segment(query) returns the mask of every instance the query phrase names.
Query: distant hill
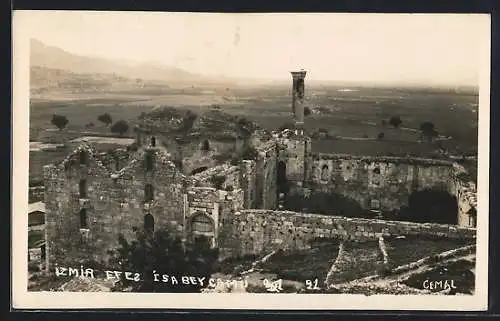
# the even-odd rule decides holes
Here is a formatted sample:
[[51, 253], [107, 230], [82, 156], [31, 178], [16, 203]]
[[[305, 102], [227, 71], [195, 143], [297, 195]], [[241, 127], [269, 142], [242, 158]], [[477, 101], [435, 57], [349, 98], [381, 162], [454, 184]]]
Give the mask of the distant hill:
[[[74, 76], [78, 74], [85, 74], [86, 76], [81, 76], [80, 79], [85, 78], [92, 73], [92, 82], [99, 81], [110, 81], [117, 80], [122, 81], [127, 78], [133, 81], [152, 81], [164, 83], [172, 86], [181, 85], [203, 85], [214, 84], [227, 85], [232, 82], [227, 79], [214, 79], [200, 75], [191, 73], [178, 68], [165, 66], [158, 66], [151, 64], [145, 64], [120, 61], [114, 61], [110, 59], [83, 56], [70, 53], [60, 48], [49, 46], [35, 39], [31, 39], [30, 64], [32, 71], [36, 77], [32, 84], [40, 83], [43, 79], [44, 75], [52, 77], [67, 77]], [[50, 70], [59, 70], [59, 74], [56, 72], [50, 72]]]

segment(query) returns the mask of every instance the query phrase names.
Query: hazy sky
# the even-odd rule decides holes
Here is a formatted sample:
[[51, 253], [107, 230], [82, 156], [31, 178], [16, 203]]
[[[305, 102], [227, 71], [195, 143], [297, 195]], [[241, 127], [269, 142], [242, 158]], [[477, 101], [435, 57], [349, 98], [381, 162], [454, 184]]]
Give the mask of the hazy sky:
[[435, 84], [477, 85], [479, 53], [489, 32], [489, 16], [483, 15], [348, 14], [230, 14], [107, 12], [32, 11], [25, 13], [21, 20], [33, 37], [49, 45], [54, 45], [72, 53], [145, 62], [159, 62], [201, 74], [259, 78], [288, 79], [290, 70], [302, 68], [308, 70], [308, 79], [325, 80], [384, 82], [402, 81]]

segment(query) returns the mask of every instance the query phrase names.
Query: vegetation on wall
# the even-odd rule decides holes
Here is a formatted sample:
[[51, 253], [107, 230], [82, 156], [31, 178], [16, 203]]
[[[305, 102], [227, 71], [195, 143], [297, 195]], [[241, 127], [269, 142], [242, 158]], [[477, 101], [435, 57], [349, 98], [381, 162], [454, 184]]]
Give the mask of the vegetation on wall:
[[[182, 276], [193, 276], [208, 279], [215, 269], [218, 252], [203, 245], [192, 246], [185, 248], [179, 238], [174, 237], [164, 230], [159, 230], [151, 233], [142, 231], [136, 231], [135, 239], [129, 243], [123, 236], [119, 236], [119, 246], [113, 254], [111, 263], [120, 268], [121, 271], [137, 271], [142, 275], [139, 282], [127, 280], [122, 272], [122, 278], [115, 290], [119, 291], [125, 288], [130, 288], [135, 292], [182, 292], [186, 293], [199, 292], [208, 285], [206, 281], [203, 286], [199, 284], [183, 284], [181, 280]], [[162, 275], [168, 275], [170, 282], [163, 282]], [[172, 284], [172, 276], [178, 280], [178, 284]], [[154, 274], [160, 275], [155, 280]]]

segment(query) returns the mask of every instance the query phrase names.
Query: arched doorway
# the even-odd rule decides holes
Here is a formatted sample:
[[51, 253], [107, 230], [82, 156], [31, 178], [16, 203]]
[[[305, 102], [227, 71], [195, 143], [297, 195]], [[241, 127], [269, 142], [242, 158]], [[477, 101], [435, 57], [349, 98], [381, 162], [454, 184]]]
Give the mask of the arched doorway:
[[191, 175], [195, 175], [200, 173], [203, 172], [209, 168], [205, 166], [203, 166], [198, 168], [197, 168], [191, 171]]
[[282, 161], [279, 161], [277, 167], [277, 181], [278, 193], [285, 193], [288, 191], [286, 171], [286, 163]]
[[144, 216], [144, 228], [145, 232], [150, 233], [152, 233], [154, 230], [154, 217], [149, 213]]
[[194, 215], [191, 221], [191, 228], [192, 240], [195, 247], [209, 248], [213, 247], [214, 233], [214, 223], [212, 219], [208, 216], [202, 213]]
[[86, 198], [87, 196], [87, 185], [86, 180], [82, 179], [79, 183], [79, 197], [82, 198]]
[[443, 190], [426, 189], [421, 191], [415, 191], [410, 195], [408, 203], [408, 209], [402, 215], [404, 220], [416, 222], [424, 222], [446, 224], [458, 224], [458, 203], [456, 197]]
[[151, 146], [154, 147], [156, 146], [156, 140], [155, 136], [152, 136], [151, 139]]

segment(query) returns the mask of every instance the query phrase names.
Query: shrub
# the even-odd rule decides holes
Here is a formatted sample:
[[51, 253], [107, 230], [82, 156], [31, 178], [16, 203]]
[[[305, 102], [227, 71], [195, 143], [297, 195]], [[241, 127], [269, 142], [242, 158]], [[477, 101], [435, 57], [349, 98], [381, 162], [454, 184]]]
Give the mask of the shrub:
[[112, 133], [119, 133], [117, 134], [122, 135], [125, 133], [129, 130], [129, 126], [127, 122], [124, 120], [120, 120], [113, 124], [110, 129]]
[[389, 124], [395, 128], [398, 128], [403, 122], [400, 116], [392, 116], [389, 121]]
[[112, 118], [109, 113], [105, 113], [100, 115], [97, 117], [97, 120], [103, 123], [107, 126], [109, 126], [112, 122]]
[[52, 117], [51, 123], [56, 126], [59, 130], [61, 130], [65, 128], [69, 122], [69, 121], [66, 116], [65, 116], [54, 114]]

